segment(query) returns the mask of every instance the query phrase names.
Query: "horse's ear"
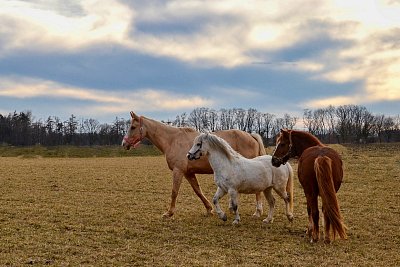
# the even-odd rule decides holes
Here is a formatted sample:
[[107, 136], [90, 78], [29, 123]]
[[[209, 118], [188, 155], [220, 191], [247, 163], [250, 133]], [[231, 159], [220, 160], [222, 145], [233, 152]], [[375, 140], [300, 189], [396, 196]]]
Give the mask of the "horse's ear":
[[130, 112], [131, 118], [138, 120], [139, 120], [139, 117], [132, 111]]
[[287, 129], [283, 129], [283, 127], [280, 131], [282, 134], [287, 132]]

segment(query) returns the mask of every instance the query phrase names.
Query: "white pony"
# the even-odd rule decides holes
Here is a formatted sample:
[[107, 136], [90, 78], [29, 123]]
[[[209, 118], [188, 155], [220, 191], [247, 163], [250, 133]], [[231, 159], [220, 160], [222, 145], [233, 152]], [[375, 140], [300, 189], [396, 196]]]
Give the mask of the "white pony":
[[[197, 160], [203, 155], [207, 156], [210, 164], [214, 172], [214, 178], [215, 182], [218, 187], [213, 199], [214, 206], [218, 215], [223, 221], [227, 221], [227, 216], [221, 208], [219, 204], [219, 199], [228, 193], [230, 196], [231, 201], [230, 205], [235, 215], [234, 224], [238, 224], [240, 220], [238, 209], [238, 193], [251, 194], [263, 192], [269, 204], [269, 212], [267, 218], [262, 221], [268, 223], [272, 223], [275, 204], [275, 200], [272, 194], [272, 188], [284, 199], [286, 206], [286, 215], [290, 223], [293, 219], [293, 170], [289, 163], [282, 165], [278, 168], [272, 166], [270, 155], [260, 156], [252, 159], [248, 159], [242, 156], [237, 152], [223, 139], [215, 135], [207, 133], [203, 133], [195, 138], [192, 148], [188, 152], [187, 156], [189, 160]], [[262, 206], [261, 201], [257, 203], [257, 207]]]

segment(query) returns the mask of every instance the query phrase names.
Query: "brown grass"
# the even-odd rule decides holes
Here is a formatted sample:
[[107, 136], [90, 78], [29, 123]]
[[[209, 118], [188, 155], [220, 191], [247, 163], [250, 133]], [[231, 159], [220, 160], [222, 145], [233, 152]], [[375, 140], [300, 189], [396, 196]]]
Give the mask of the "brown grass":
[[[43, 265], [141, 266], [145, 265], [166, 266], [184, 265], [193, 266], [230, 266], [234, 265], [253, 266], [259, 265], [268, 266], [397, 266], [400, 262], [400, 152], [400, 144], [389, 145], [335, 146], [342, 154], [345, 165], [345, 181], [338, 195], [349, 236], [348, 240], [336, 240], [330, 246], [323, 243], [310, 244], [304, 234], [307, 223], [305, 199], [297, 178], [295, 182], [295, 221], [291, 224], [287, 221], [282, 200], [277, 198], [277, 207], [274, 224], [264, 225], [261, 219], [251, 218], [254, 211], [254, 195], [242, 195], [239, 207], [241, 214], [241, 224], [236, 227], [231, 225], [232, 215], [228, 216], [228, 222], [224, 223], [215, 216], [204, 217], [205, 209], [185, 180], [182, 185], [177, 205], [177, 213], [173, 219], [163, 220], [160, 215], [167, 209], [170, 200], [171, 176], [163, 157], [101, 158], [0, 158], [0, 266]], [[215, 191], [212, 175], [200, 175], [199, 181], [207, 197], [211, 199]], [[222, 200], [223, 208], [227, 210], [227, 197]], [[267, 208], [264, 203], [264, 215]]]

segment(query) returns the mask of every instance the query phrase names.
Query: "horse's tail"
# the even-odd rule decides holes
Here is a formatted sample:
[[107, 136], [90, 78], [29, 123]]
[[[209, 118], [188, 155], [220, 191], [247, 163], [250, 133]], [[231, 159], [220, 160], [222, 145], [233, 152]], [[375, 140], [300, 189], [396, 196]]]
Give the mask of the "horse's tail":
[[264, 146], [263, 141], [260, 135], [255, 133], [251, 133], [251, 136], [258, 142], [259, 146], [259, 156], [266, 155], [266, 151]]
[[334, 240], [337, 234], [343, 239], [347, 239], [346, 228], [343, 222], [333, 182], [332, 165], [332, 161], [329, 157], [325, 156], [318, 156], [315, 160], [314, 164], [314, 168], [318, 185], [320, 195], [322, 199], [322, 203], [324, 216], [326, 220], [325, 224], [328, 232], [331, 228], [332, 229]]
[[289, 200], [290, 209], [293, 214], [293, 208], [294, 204], [293, 197], [294, 191], [293, 187], [294, 187], [293, 183], [294, 179], [294, 175], [293, 170], [288, 161], [286, 164], [289, 172], [289, 176], [286, 188], [286, 190], [289, 194], [290, 199]]

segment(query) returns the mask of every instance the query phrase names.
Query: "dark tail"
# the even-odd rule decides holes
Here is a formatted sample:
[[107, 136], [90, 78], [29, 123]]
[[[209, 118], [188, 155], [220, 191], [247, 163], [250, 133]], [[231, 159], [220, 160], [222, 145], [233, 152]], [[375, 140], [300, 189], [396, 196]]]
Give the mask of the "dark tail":
[[258, 142], [259, 146], [259, 156], [266, 155], [266, 151], [261, 137], [260, 135], [255, 133], [251, 133], [251, 136]]
[[333, 182], [332, 169], [332, 162], [330, 158], [326, 156], [318, 156], [315, 160], [314, 164], [314, 168], [316, 175], [320, 195], [322, 199], [323, 210], [324, 216], [328, 222], [325, 222], [328, 231], [332, 230], [334, 240], [337, 234], [343, 239], [347, 239], [346, 228], [343, 222]]

